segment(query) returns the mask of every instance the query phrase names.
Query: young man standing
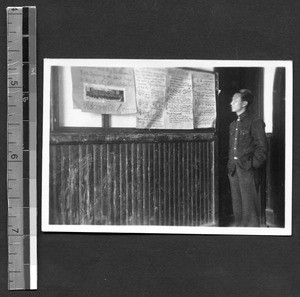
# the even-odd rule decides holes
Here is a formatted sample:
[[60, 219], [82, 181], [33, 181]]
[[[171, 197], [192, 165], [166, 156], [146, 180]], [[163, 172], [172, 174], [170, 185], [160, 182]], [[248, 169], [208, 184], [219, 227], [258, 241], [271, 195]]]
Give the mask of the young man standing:
[[243, 89], [233, 95], [231, 104], [232, 112], [236, 113], [238, 117], [236, 121], [232, 122], [230, 126], [230, 135], [229, 152], [228, 173], [231, 190], [233, 212], [236, 226], [245, 227], [260, 227], [260, 211], [261, 205], [258, 193], [259, 179], [259, 174], [258, 169], [262, 166], [266, 159], [267, 155], [268, 145], [265, 130], [265, 123], [255, 115], [248, 113], [247, 109], [253, 101], [253, 95], [251, 91], [247, 89]]

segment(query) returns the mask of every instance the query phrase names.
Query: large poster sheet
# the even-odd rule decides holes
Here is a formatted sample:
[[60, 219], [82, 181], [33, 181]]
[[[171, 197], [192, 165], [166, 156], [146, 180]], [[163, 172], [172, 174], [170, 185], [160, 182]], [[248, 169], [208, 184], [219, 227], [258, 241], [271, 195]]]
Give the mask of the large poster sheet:
[[137, 128], [146, 129], [165, 129], [164, 120], [164, 113], [166, 90], [166, 69], [160, 68], [136, 68], [135, 71], [136, 92], [136, 98], [138, 107], [137, 122]]
[[73, 94], [74, 106], [88, 112], [97, 112], [103, 114], [129, 114], [136, 113], [136, 108], [135, 93], [133, 72], [133, 68], [105, 67], [98, 68], [88, 67], [72, 67]]

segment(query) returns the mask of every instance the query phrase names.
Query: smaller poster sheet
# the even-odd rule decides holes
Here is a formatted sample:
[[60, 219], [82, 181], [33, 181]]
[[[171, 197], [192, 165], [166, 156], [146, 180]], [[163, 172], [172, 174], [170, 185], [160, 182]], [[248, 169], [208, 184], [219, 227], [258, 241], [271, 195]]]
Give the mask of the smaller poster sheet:
[[192, 84], [192, 80], [191, 73], [187, 71], [173, 68], [169, 70], [168, 83], [166, 99], [165, 129], [193, 129], [193, 101]]
[[195, 110], [194, 111], [194, 128], [208, 128], [215, 127], [216, 117], [216, 101], [215, 80], [215, 76], [213, 73], [197, 72], [193, 72], [192, 77], [193, 75], [193, 86], [194, 106]]

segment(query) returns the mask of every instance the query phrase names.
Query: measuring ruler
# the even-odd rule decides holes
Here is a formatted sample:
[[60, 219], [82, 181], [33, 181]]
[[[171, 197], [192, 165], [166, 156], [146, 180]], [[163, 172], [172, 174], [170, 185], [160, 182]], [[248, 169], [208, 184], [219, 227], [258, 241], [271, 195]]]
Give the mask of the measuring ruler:
[[37, 289], [37, 199], [36, 176], [36, 137], [37, 119], [36, 68], [36, 7], [7, 7], [7, 89], [8, 103], [7, 126], [7, 188], [8, 210], [8, 290], [32, 290]]

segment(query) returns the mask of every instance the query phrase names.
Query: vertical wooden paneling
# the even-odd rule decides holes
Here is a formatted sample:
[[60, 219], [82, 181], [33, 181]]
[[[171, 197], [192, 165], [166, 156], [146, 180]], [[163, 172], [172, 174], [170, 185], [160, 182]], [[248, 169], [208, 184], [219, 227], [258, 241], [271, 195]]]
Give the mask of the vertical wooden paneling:
[[99, 160], [99, 178], [100, 178], [98, 182], [99, 186], [99, 195], [97, 198], [97, 205], [98, 203], [100, 209], [100, 213], [98, 215], [101, 223], [99, 224], [106, 224], [107, 220], [107, 207], [106, 203], [107, 197], [107, 183], [106, 168], [107, 160], [106, 149], [106, 145], [100, 145], [99, 148], [99, 152], [98, 156]]
[[118, 174], [119, 182], [119, 202], [118, 200], [119, 206], [119, 224], [123, 225], [126, 224], [125, 218], [126, 208], [126, 199], [125, 188], [126, 190], [125, 170], [126, 166], [125, 161], [125, 145], [121, 144], [119, 150], [120, 148], [119, 155], [119, 176]]
[[204, 166], [205, 170], [202, 170], [203, 180], [202, 179], [203, 189], [203, 193], [202, 197], [203, 205], [202, 203], [203, 211], [203, 224], [206, 224], [207, 222], [207, 215], [208, 217], [207, 210], [207, 205], [206, 201], [208, 185], [205, 182], [207, 178], [208, 173], [207, 172], [208, 168], [207, 167], [207, 149], [206, 140], [202, 145], [203, 152], [202, 157], [202, 163], [205, 167]]
[[109, 224], [111, 224], [112, 220], [112, 210], [113, 206], [112, 199], [112, 190], [113, 192], [112, 185], [112, 156], [111, 152], [112, 148], [112, 144], [107, 144], [106, 146], [107, 160], [107, 165], [106, 169], [107, 169], [106, 173], [107, 191], [107, 198], [105, 202], [107, 206], [107, 219], [106, 223]]
[[79, 151], [78, 146], [70, 145], [69, 148], [69, 184], [70, 194], [73, 198], [73, 218], [75, 222], [75, 224], [80, 224], [80, 206], [79, 199], [80, 201], [79, 194]]
[[111, 198], [112, 207], [111, 208], [111, 220], [110, 224], [117, 225], [118, 223], [118, 204], [119, 202], [117, 201], [118, 197], [118, 189], [117, 182], [119, 182], [119, 177], [117, 167], [117, 161], [118, 163], [117, 157], [119, 152], [118, 150], [119, 146], [116, 144], [112, 144], [111, 146], [112, 150], [110, 151], [112, 162], [112, 167], [110, 175], [112, 188], [111, 193], [112, 197]]
[[69, 170], [69, 159], [68, 155], [69, 151], [67, 145], [62, 145], [60, 148], [61, 161], [60, 178], [61, 182], [60, 183], [60, 195], [61, 195], [60, 199], [62, 207], [62, 220], [63, 224], [72, 224], [72, 204], [73, 197], [72, 193], [70, 193]]
[[176, 148], [177, 146], [177, 159], [175, 171], [175, 175], [177, 175], [177, 180], [176, 199], [176, 204], [175, 206], [177, 214], [176, 217], [176, 225], [182, 225], [182, 220], [181, 216], [182, 212], [181, 195], [181, 180], [182, 176], [181, 159], [181, 143], [178, 142]]
[[190, 161], [189, 142], [186, 142], [185, 147], [185, 165], [186, 179], [186, 183], [185, 187], [186, 191], [186, 204], [185, 202], [186, 208], [186, 224], [187, 226], [191, 226], [191, 210], [190, 208], [191, 206], [190, 182], [190, 172], [191, 170], [190, 165]]
[[202, 145], [199, 141], [199, 143], [197, 143], [198, 154], [197, 159], [198, 157], [198, 162], [197, 175], [198, 181], [197, 185], [198, 193], [197, 197], [198, 205], [198, 225], [204, 224], [203, 223], [203, 218], [202, 214], [203, 210], [202, 202], [203, 192], [203, 176], [202, 171], [203, 173], [203, 168], [204, 164], [202, 163], [203, 161], [202, 155], [203, 153]]
[[58, 148], [59, 153], [60, 157], [59, 168], [57, 174], [59, 178], [57, 181], [60, 186], [58, 190], [59, 194], [60, 207], [61, 211], [61, 223], [64, 224], [68, 224], [68, 219], [67, 221], [68, 215], [68, 207], [69, 195], [65, 195], [68, 193], [66, 193], [68, 189], [66, 186], [65, 172], [64, 170], [65, 162], [63, 154], [65, 145]]
[[80, 180], [81, 180], [79, 185], [81, 193], [80, 195], [81, 199], [81, 223], [84, 224], [89, 224], [91, 212], [90, 207], [90, 194], [89, 173], [89, 163], [88, 146], [86, 145], [82, 145], [81, 148], [81, 158], [79, 159], [80, 165]]
[[207, 202], [207, 215], [208, 213], [207, 219], [207, 223], [211, 223], [212, 221], [212, 204], [214, 203], [210, 203], [210, 198], [212, 194], [212, 184], [210, 181], [212, 177], [212, 173], [211, 158], [211, 151], [212, 147], [210, 142], [207, 142], [207, 169], [208, 167], [207, 174], [207, 178], [208, 184], [206, 200]]
[[209, 221], [212, 223], [214, 223], [216, 222], [215, 217], [215, 211], [216, 213], [215, 205], [217, 197], [216, 198], [215, 187], [215, 183], [212, 181], [215, 181], [215, 171], [219, 170], [217, 169], [219, 168], [215, 168], [215, 158], [214, 160], [215, 152], [215, 142], [211, 142], [210, 145], [210, 182], [211, 180], [210, 187], [211, 190], [209, 198], [210, 197], [214, 197], [213, 201], [210, 204], [210, 217]]
[[209, 174], [208, 157], [208, 144], [206, 140], [204, 143], [204, 159], [203, 161], [205, 165], [206, 169], [204, 172], [204, 175], [205, 177], [203, 181], [204, 185], [204, 223], [207, 224], [208, 222], [208, 206], [207, 201], [209, 190], [209, 185], [208, 178]]
[[78, 159], [73, 161], [75, 164], [77, 160], [79, 168], [79, 181], [78, 185], [79, 191], [79, 220], [80, 224], [84, 224], [85, 222], [84, 218], [85, 214], [85, 197], [83, 181], [84, 181], [84, 167], [82, 161], [84, 154], [82, 145], [79, 145], [78, 148], [79, 152]]
[[207, 176], [206, 180], [207, 182], [206, 201], [207, 219], [207, 220], [208, 225], [211, 221], [211, 205], [210, 201], [211, 193], [211, 184], [210, 180], [211, 176], [211, 171], [212, 169], [210, 163], [210, 155], [211, 143], [207, 141], [206, 144], [206, 160], [207, 168], [206, 173], [207, 171]]
[[141, 145], [139, 142], [136, 146], [136, 193], [136, 220], [135, 224], [139, 225], [142, 224], [142, 167], [142, 154]]
[[168, 209], [167, 199], [168, 195], [168, 187], [167, 189], [168, 183], [167, 162], [168, 158], [167, 157], [168, 153], [167, 144], [165, 143], [163, 143], [163, 159], [162, 164], [163, 176], [163, 223], [164, 225], [168, 225], [169, 218], [168, 217], [169, 214]]
[[143, 189], [142, 198], [143, 203], [142, 208], [143, 221], [142, 222], [144, 225], [147, 224], [147, 194], [148, 188], [149, 186], [147, 182], [148, 178], [148, 160], [147, 147], [145, 143], [143, 143], [142, 146], [142, 162], [143, 164], [142, 169], [143, 167], [142, 173], [142, 177]]
[[216, 207], [214, 200], [215, 191], [214, 184], [214, 153], [215, 147], [212, 141], [204, 140], [203, 141], [146, 143], [98, 144], [75, 145], [77, 144], [51, 146], [51, 160], [55, 160], [50, 164], [50, 193], [51, 197], [50, 204], [51, 208], [50, 217], [51, 223], [62, 224], [137, 225], [167, 225], [196, 226], [214, 223]]
[[157, 207], [158, 200], [158, 196], [157, 191], [158, 193], [157, 186], [157, 176], [158, 164], [157, 147], [157, 143], [154, 143], [153, 146], [153, 169], [152, 173], [153, 185], [153, 224], [156, 225], [158, 224], [158, 205]]
[[154, 142], [153, 144], [149, 144], [149, 168], [150, 166], [149, 175], [149, 223], [150, 225], [154, 225], [155, 219], [155, 200], [156, 198], [154, 188], [155, 190], [155, 181], [153, 177], [154, 175], [154, 158], [155, 152]]
[[203, 172], [204, 171], [203, 168], [205, 167], [203, 155], [204, 154], [203, 145], [203, 144], [199, 142], [198, 144], [199, 150], [199, 180], [198, 184], [199, 190], [199, 223], [200, 225], [204, 224], [204, 194], [205, 192], [204, 187], [204, 183], [203, 185], [205, 178]]
[[169, 220], [168, 221], [168, 225], [172, 225], [173, 224], [172, 217], [173, 219], [172, 212], [172, 202], [173, 196], [172, 177], [173, 166], [172, 159], [172, 147], [170, 143], [169, 142], [167, 146], [168, 148], [168, 158], [167, 165], [168, 163], [167, 169], [168, 175], [167, 173], [168, 183], [168, 189], [166, 194], [168, 194], [167, 198], [168, 204], [168, 216]]
[[86, 145], [86, 183], [87, 187], [86, 200], [87, 214], [86, 223], [89, 224], [94, 224], [94, 207], [93, 209], [94, 203], [94, 183], [93, 178], [94, 174], [93, 161], [94, 161], [92, 145]]
[[106, 145], [100, 145], [100, 155], [98, 155], [99, 159], [100, 175], [100, 179], [99, 184], [100, 194], [97, 198], [101, 211], [100, 215], [99, 215], [101, 223], [102, 224], [106, 224], [107, 222], [107, 203], [106, 205], [107, 197], [107, 177], [106, 173], [107, 169], [106, 163], [107, 165], [107, 154]]
[[201, 224], [205, 224], [206, 222], [206, 211], [205, 207], [206, 205], [205, 201], [206, 189], [205, 178], [206, 180], [206, 170], [204, 170], [206, 164], [205, 162], [206, 158], [205, 157], [206, 153], [206, 149], [205, 142], [200, 144], [201, 146], [201, 163], [200, 163], [202, 168], [201, 169]]
[[186, 224], [186, 183], [187, 179], [186, 174], [186, 167], [185, 169], [186, 162], [185, 155], [186, 147], [184, 142], [182, 142], [180, 146], [181, 150], [180, 154], [181, 162], [181, 167], [180, 174], [181, 172], [181, 177], [180, 181], [181, 181], [180, 187], [181, 189], [181, 193], [179, 194], [181, 203], [181, 225], [185, 226]]
[[198, 187], [199, 181], [199, 168], [198, 164], [199, 160], [199, 150], [198, 143], [195, 143], [194, 146], [194, 158], [195, 162], [194, 179], [194, 187], [193, 187], [195, 195], [195, 224], [197, 225], [201, 224], [199, 222], [199, 202], [198, 204], [199, 198], [199, 185]]
[[190, 143], [190, 149], [188, 153], [189, 153], [190, 157], [190, 179], [190, 194], [191, 200], [190, 198], [191, 203], [190, 207], [191, 211], [191, 226], [195, 226], [196, 224], [195, 219], [195, 215], [196, 207], [194, 199], [195, 199], [194, 190], [194, 178], [195, 170], [194, 172], [195, 167], [194, 150], [194, 143]]
[[93, 149], [93, 173], [94, 171], [93, 178], [94, 193], [93, 200], [93, 210], [94, 224], [98, 225], [102, 223], [101, 216], [102, 212], [101, 199], [100, 200], [101, 194], [101, 180], [102, 182], [101, 175], [101, 166], [100, 162], [102, 155], [100, 152], [102, 146], [95, 145], [92, 145]]
[[131, 221], [132, 219], [132, 224], [135, 225], [136, 223], [136, 216], [137, 218], [136, 209], [136, 189], [137, 183], [135, 182], [136, 180], [136, 162], [137, 164], [136, 155], [136, 146], [133, 144], [131, 144], [131, 205], [132, 209], [131, 210], [132, 216]]
[[158, 143], [157, 146], [157, 154], [158, 156], [157, 163], [158, 169], [157, 167], [158, 173], [157, 171], [156, 177], [158, 188], [158, 199], [157, 203], [158, 219], [158, 225], [163, 225], [163, 211], [162, 194], [163, 196], [162, 188], [163, 183], [162, 166], [163, 162], [162, 157], [163, 156], [162, 149], [162, 143]]
[[125, 208], [126, 206], [125, 215], [125, 223], [123, 224], [129, 224], [129, 200], [130, 192], [129, 173], [130, 168], [129, 159], [129, 144], [126, 143], [125, 146]]
[[172, 174], [173, 178], [173, 198], [172, 196], [173, 202], [173, 225], [175, 226], [178, 219], [177, 214], [178, 216], [177, 195], [175, 194], [179, 193], [177, 191], [177, 181], [178, 177], [177, 162], [177, 148], [176, 144], [173, 144], [173, 170]]
[[50, 198], [49, 196], [50, 222], [52, 224], [60, 224], [61, 222], [61, 212], [60, 207], [59, 196], [57, 190], [57, 171], [58, 171], [57, 167], [59, 164], [56, 151], [57, 146], [51, 146], [50, 149], [50, 160], [55, 160], [49, 164], [50, 168], [50, 179], [49, 190]]
[[147, 154], [147, 182], [148, 186], [147, 191], [147, 200], [146, 204], [147, 208], [146, 212], [147, 214], [147, 219], [146, 221], [149, 226], [151, 223], [151, 196], [152, 198], [151, 191], [151, 148], [152, 146], [150, 144], [146, 147], [148, 147]]
[[132, 173], [132, 157], [131, 148], [131, 144], [128, 144], [128, 155], [127, 153], [128, 159], [128, 166], [127, 164], [128, 172], [128, 190], [127, 188], [128, 194], [128, 200], [127, 204], [128, 214], [128, 219], [127, 224], [133, 224], [133, 216], [132, 197], [133, 187], [132, 182], [133, 178]]

